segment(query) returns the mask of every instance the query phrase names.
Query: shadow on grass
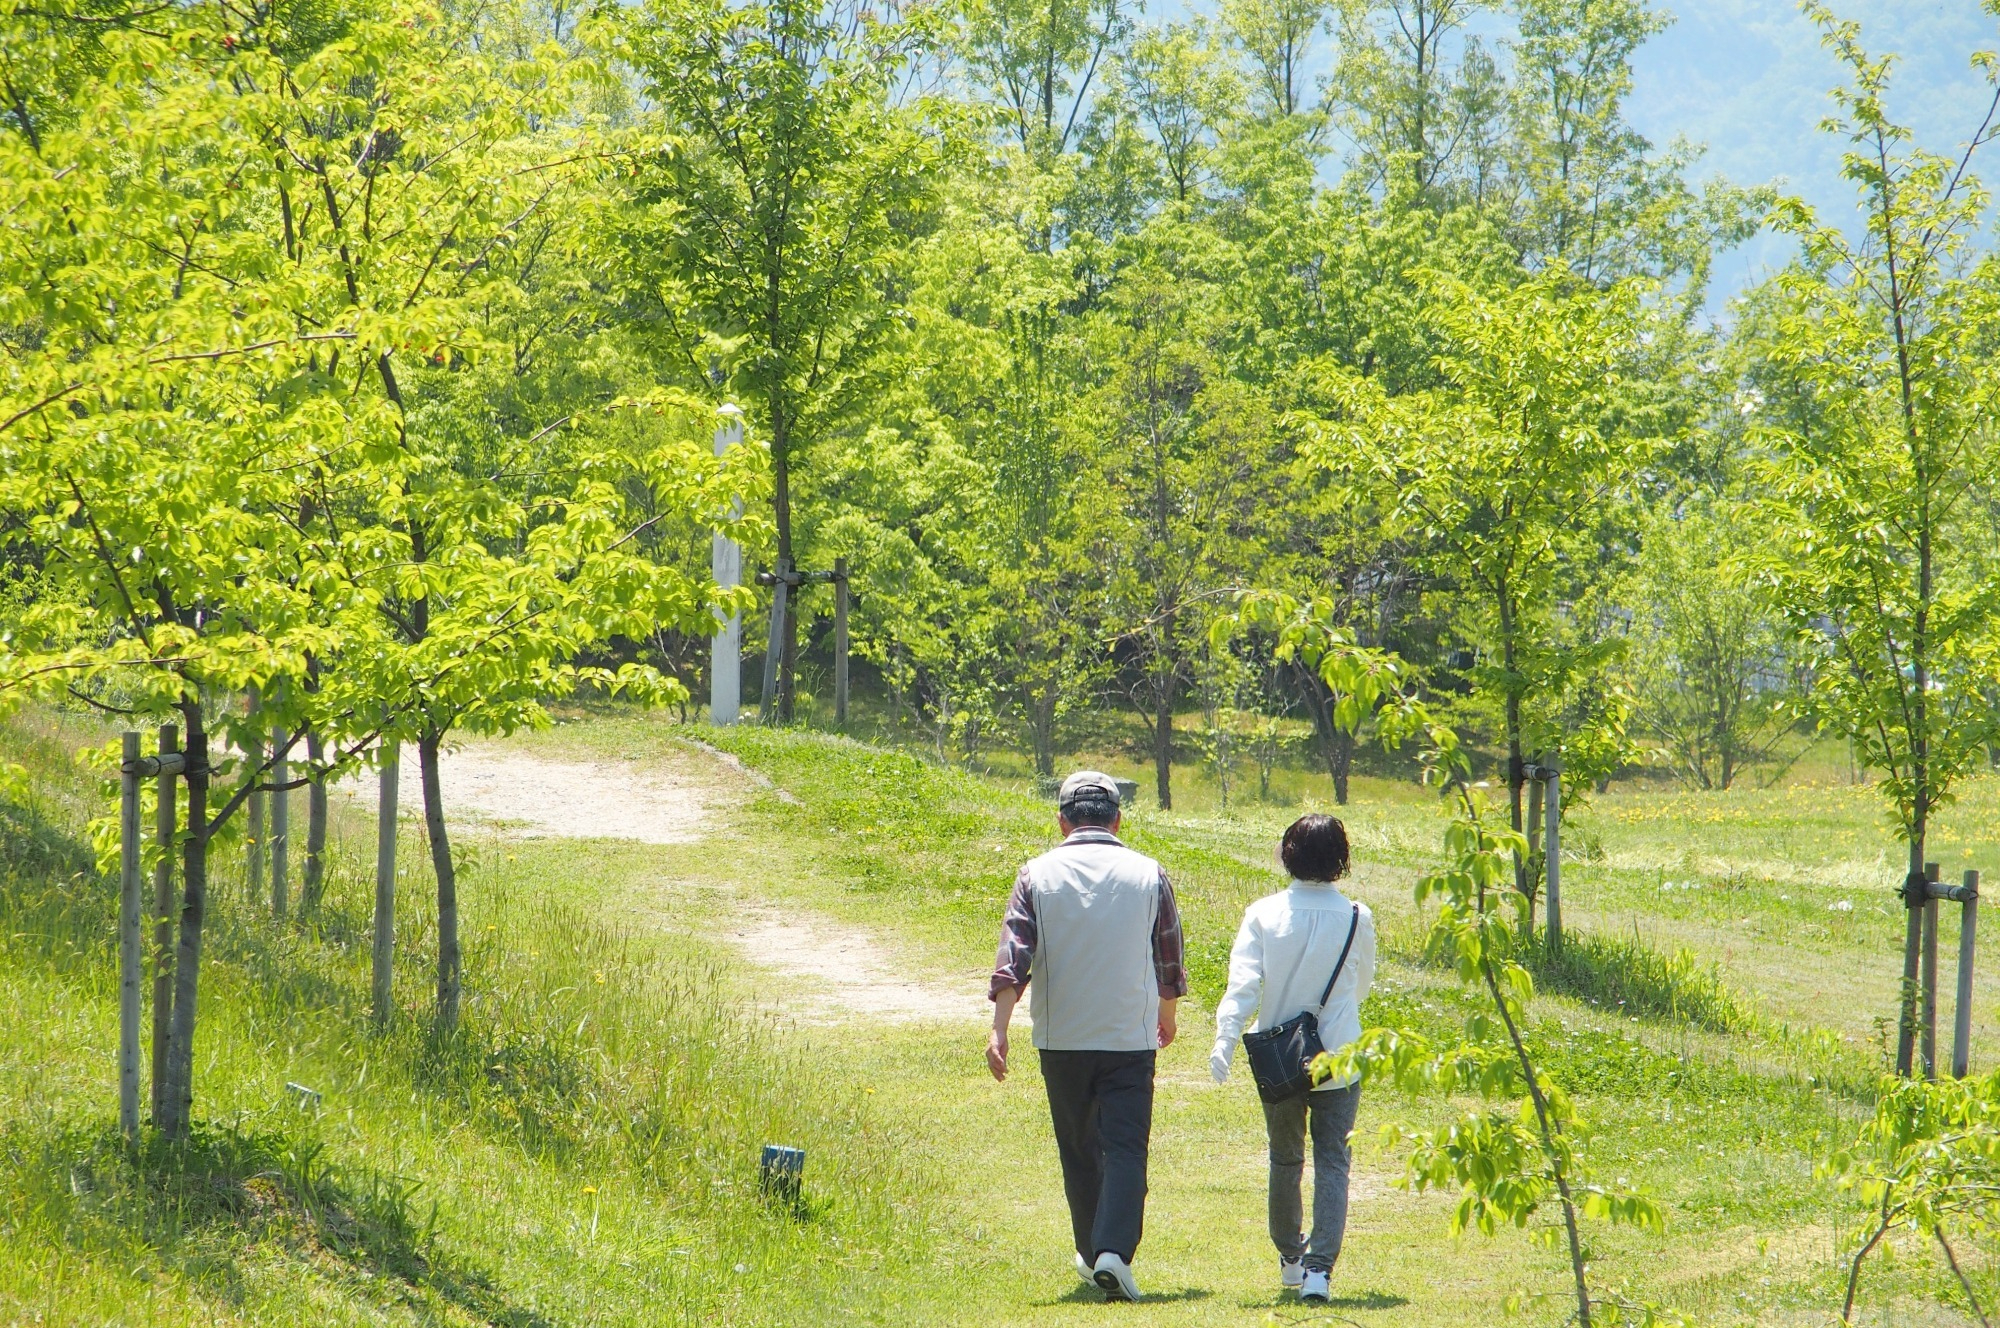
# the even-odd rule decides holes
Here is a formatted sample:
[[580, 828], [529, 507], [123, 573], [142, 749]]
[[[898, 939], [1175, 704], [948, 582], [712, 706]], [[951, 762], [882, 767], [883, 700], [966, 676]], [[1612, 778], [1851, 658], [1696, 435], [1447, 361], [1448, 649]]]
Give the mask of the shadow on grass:
[[[1105, 1294], [1100, 1288], [1079, 1283], [1067, 1293], [1052, 1300], [1035, 1302], [1038, 1309], [1068, 1305], [1104, 1306], [1107, 1302]], [[1182, 1288], [1177, 1290], [1165, 1291], [1142, 1290], [1141, 1305], [1161, 1303], [1192, 1303], [1211, 1299], [1213, 1292], [1203, 1288]]]
[[435, 1209], [421, 1210], [416, 1183], [374, 1171], [338, 1168], [324, 1161], [322, 1144], [308, 1133], [292, 1135], [199, 1125], [185, 1143], [173, 1146], [149, 1130], [134, 1151], [114, 1131], [69, 1129], [38, 1137], [18, 1128], [0, 1136], [0, 1171], [8, 1206], [18, 1212], [19, 1236], [159, 1265], [232, 1302], [245, 1299], [245, 1261], [276, 1256], [292, 1261], [298, 1278], [363, 1277], [416, 1308], [447, 1305], [496, 1328], [553, 1328], [553, 1321], [508, 1300], [486, 1275], [442, 1251], [434, 1233]]
[[1311, 1322], [1323, 1319], [1335, 1311], [1382, 1312], [1406, 1307], [1411, 1303], [1406, 1297], [1376, 1290], [1335, 1296], [1325, 1302], [1309, 1303], [1302, 1301], [1297, 1292], [1288, 1290], [1268, 1298], [1239, 1301], [1241, 1308], [1248, 1310], [1270, 1310], [1283, 1312], [1284, 1321]]

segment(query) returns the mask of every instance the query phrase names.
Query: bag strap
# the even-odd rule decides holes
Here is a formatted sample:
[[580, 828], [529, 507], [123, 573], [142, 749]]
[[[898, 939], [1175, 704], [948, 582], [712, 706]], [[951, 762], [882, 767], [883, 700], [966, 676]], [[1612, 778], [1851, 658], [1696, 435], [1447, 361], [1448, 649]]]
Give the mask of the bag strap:
[[1343, 969], [1358, 930], [1359, 908], [1358, 902], [1353, 902], [1349, 933], [1332, 974], [1329, 978], [1320, 1000], [1319, 1005], [1322, 1012]]

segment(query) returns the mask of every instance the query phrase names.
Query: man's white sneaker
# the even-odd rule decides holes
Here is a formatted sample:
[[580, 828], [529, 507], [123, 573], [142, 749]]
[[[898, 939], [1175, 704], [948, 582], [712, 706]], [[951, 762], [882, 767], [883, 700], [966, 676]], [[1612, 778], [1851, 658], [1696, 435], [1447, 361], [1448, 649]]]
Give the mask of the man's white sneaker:
[[1141, 1296], [1129, 1264], [1114, 1252], [1107, 1251], [1099, 1254], [1093, 1269], [1093, 1280], [1106, 1294], [1108, 1300], [1138, 1302]]
[[1302, 1301], [1324, 1303], [1330, 1299], [1330, 1274], [1325, 1270], [1306, 1270], [1304, 1275], [1300, 1295]]
[[1074, 1256], [1076, 1272], [1084, 1283], [1095, 1283], [1093, 1265], [1079, 1253]]
[[1281, 1287], [1288, 1289], [1295, 1289], [1301, 1286], [1305, 1277], [1305, 1270], [1302, 1260], [1287, 1259], [1281, 1258], [1280, 1269]]

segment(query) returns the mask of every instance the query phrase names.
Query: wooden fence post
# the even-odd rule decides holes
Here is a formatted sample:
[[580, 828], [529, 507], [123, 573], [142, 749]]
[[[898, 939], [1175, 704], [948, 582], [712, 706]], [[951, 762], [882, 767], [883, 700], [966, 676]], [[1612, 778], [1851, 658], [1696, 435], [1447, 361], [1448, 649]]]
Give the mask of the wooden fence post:
[[835, 594], [834, 659], [835, 713], [836, 726], [844, 731], [848, 721], [849, 693], [849, 579], [847, 558], [836, 559], [834, 572]]
[[1561, 802], [1561, 763], [1559, 758], [1552, 757], [1543, 762], [1547, 788], [1544, 808], [1546, 817], [1545, 840], [1546, 897], [1545, 912], [1548, 944], [1552, 950], [1559, 950], [1562, 944], [1560, 844]]
[[[1923, 1077], [1930, 1080], [1936, 1077], [1937, 950], [1938, 908], [1936, 899], [1928, 892], [1922, 906], [1921, 934], [1922, 944], [1920, 998], [1920, 1061]], [[1927, 885], [1935, 885], [1939, 878], [1939, 864], [1927, 863], [1925, 868]]]
[[142, 971], [141, 944], [141, 819], [139, 802], [140, 734], [129, 730], [122, 735], [120, 892], [118, 922], [119, 1002], [118, 1087], [120, 1129], [128, 1142], [137, 1142], [138, 1108]]
[[1961, 900], [1961, 920], [1958, 976], [1956, 997], [1952, 1071], [1954, 1078], [1964, 1078], [1968, 1074], [1978, 896], [1980, 871], [1968, 870], [1964, 873]]
[[[156, 1124], [161, 1119], [173, 999], [174, 959], [174, 918], [173, 861], [176, 836], [177, 791], [172, 770], [164, 768], [158, 778], [156, 818], [156, 842], [161, 856], [154, 869], [155, 951], [153, 983], [151, 1113]], [[178, 726], [169, 724], [159, 727], [159, 751], [163, 757], [179, 751]]]
[[399, 756], [396, 744], [385, 744], [379, 776], [378, 833], [372, 962], [372, 1015], [377, 1026], [387, 1026], [393, 1009], [393, 968]]
[[[246, 887], [250, 904], [261, 904], [264, 900], [264, 876], [266, 843], [266, 794], [252, 791], [247, 801]], [[261, 781], [265, 749], [263, 735], [255, 734], [245, 755], [253, 779]], [[247, 714], [254, 720], [261, 711], [261, 700], [256, 688], [248, 691]]]
[[284, 753], [287, 734], [279, 733], [276, 737], [269, 781], [274, 787], [270, 795], [270, 854], [272, 914], [275, 920], [283, 922], [287, 915], [289, 904], [289, 790], [284, 787], [288, 780], [288, 760]]

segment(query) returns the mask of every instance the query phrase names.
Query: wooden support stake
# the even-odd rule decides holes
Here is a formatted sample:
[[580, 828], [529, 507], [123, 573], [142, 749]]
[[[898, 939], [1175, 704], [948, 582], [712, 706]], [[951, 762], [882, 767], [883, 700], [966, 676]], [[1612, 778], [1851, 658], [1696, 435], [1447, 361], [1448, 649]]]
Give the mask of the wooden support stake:
[[1959, 960], [1955, 1012], [1952, 1070], [1954, 1078], [1964, 1078], [1968, 1074], [1978, 895], [1980, 871], [1968, 870], [1964, 873], [1959, 944]]
[[1543, 762], [1547, 788], [1544, 807], [1546, 819], [1545, 836], [1546, 900], [1545, 906], [1548, 943], [1551, 948], [1559, 950], [1562, 944], [1560, 857], [1561, 791], [1561, 767], [1559, 759], [1551, 758]]
[[[1937, 951], [1938, 906], [1935, 898], [1927, 897], [1923, 903], [1920, 1005], [1920, 1062], [1924, 1079], [1936, 1078]], [[1936, 883], [1939, 874], [1937, 864], [1926, 864], [1927, 882]]]
[[[156, 842], [160, 855], [154, 870], [154, 966], [151, 1067], [151, 1115], [156, 1123], [161, 1119], [172, 1010], [174, 971], [174, 914], [173, 863], [176, 834], [177, 792], [174, 773], [164, 769], [158, 778], [156, 817]], [[170, 724], [159, 727], [159, 752], [164, 756], [179, 751], [178, 726]]]
[[283, 753], [287, 734], [279, 733], [276, 740], [269, 782], [275, 786], [270, 796], [270, 855], [272, 912], [276, 921], [283, 922], [287, 915], [289, 904], [289, 791], [284, 786], [288, 781], [288, 760]]
[[375, 1023], [383, 1027], [390, 1021], [393, 1005], [393, 969], [399, 757], [397, 747], [393, 744], [386, 747], [380, 763], [378, 818], [378, 834], [372, 963], [372, 1010]]
[[835, 564], [835, 619], [834, 642], [835, 719], [837, 727], [844, 730], [848, 721], [849, 686], [849, 597], [848, 566], [846, 558], [838, 558]]
[[[247, 802], [246, 874], [248, 899], [251, 904], [262, 904], [264, 897], [266, 838], [266, 793], [252, 791]], [[252, 738], [246, 758], [252, 779], [261, 782], [263, 775], [261, 768], [265, 755], [265, 745], [262, 735]], [[248, 694], [247, 711], [254, 721], [261, 709], [261, 699], [254, 687]]]
[[120, 888], [118, 924], [119, 1002], [118, 1094], [120, 1129], [129, 1143], [137, 1140], [142, 981], [141, 930], [142, 914], [139, 787], [140, 734], [129, 730], [122, 735]]

